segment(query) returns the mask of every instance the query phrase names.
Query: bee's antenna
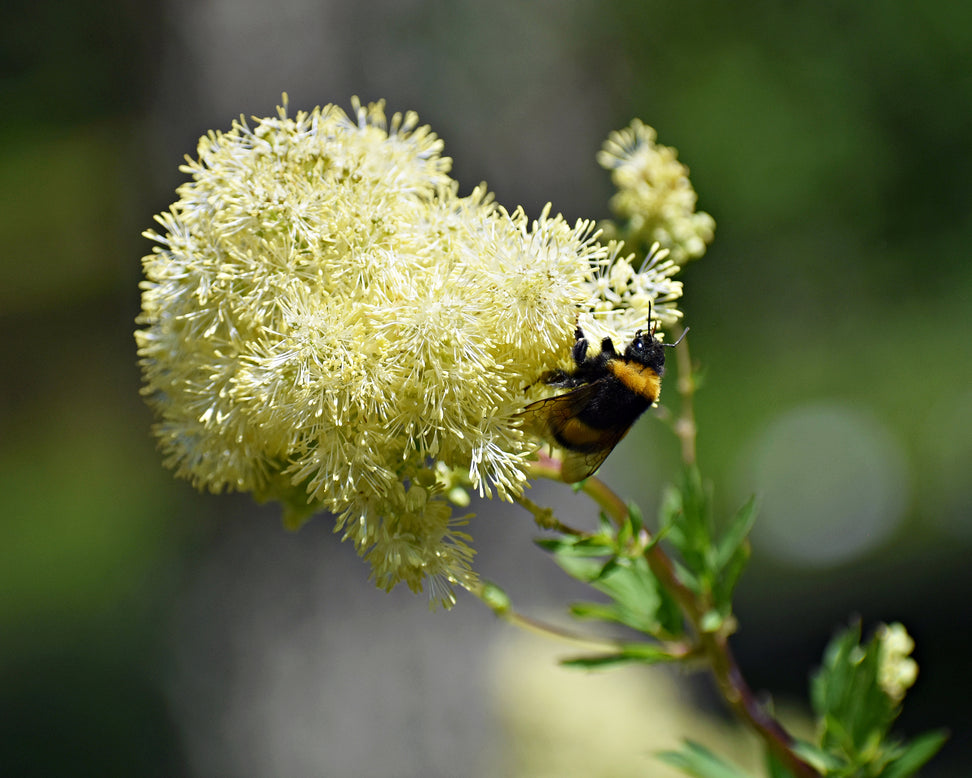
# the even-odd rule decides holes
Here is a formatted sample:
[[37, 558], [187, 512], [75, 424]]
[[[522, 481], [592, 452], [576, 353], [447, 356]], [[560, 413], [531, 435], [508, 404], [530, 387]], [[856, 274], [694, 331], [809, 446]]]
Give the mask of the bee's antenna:
[[682, 332], [679, 337], [675, 342], [671, 343], [662, 343], [661, 345], [669, 347], [674, 347], [678, 345], [683, 339], [690, 329], [688, 326]]

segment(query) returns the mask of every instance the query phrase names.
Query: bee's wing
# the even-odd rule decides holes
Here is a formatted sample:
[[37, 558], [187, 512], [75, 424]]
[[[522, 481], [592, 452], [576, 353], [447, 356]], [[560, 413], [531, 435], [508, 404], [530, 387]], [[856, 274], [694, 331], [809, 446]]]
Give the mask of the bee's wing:
[[566, 483], [575, 483], [583, 480], [593, 475], [618, 443], [627, 432], [631, 425], [618, 429], [616, 428], [605, 432], [602, 441], [602, 448], [587, 453], [563, 449], [561, 476]]
[[535, 402], [527, 406], [522, 413], [525, 429], [543, 438], [563, 451], [561, 475], [565, 482], [574, 483], [588, 477], [595, 472], [630, 428], [630, 424], [601, 429], [591, 428], [576, 417], [585, 409], [600, 390], [599, 382], [583, 385], [567, 393]]
[[555, 445], [562, 446], [570, 423], [589, 403], [597, 392], [597, 382], [589, 384], [585, 384], [563, 394], [531, 403], [519, 414], [523, 419], [523, 429], [542, 438]]

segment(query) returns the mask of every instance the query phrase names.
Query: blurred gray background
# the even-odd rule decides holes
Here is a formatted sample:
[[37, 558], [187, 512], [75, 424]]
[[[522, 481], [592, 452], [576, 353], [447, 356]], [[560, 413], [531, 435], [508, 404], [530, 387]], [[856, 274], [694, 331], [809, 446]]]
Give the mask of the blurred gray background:
[[[926, 776], [961, 776], [972, 757], [968, 695], [972, 530], [972, 356], [969, 345], [972, 220], [972, 5], [944, 1], [878, 4], [611, 0], [556, 2], [222, 0], [18, 2], [6, 4], [0, 29], [0, 192], [0, 769], [5, 776], [418, 776], [567, 775], [557, 759], [625, 708], [618, 698], [602, 713], [567, 671], [536, 687], [551, 659], [535, 663], [519, 637], [466, 595], [452, 612], [429, 612], [425, 596], [374, 590], [366, 567], [320, 517], [295, 535], [281, 529], [278, 510], [239, 496], [201, 496], [163, 470], [148, 431], [132, 338], [145, 230], [184, 178], [176, 168], [206, 129], [226, 129], [238, 114], [270, 116], [286, 90], [292, 110], [386, 98], [390, 111], [413, 109], [444, 139], [463, 193], [485, 179], [501, 203], [537, 214], [547, 200], [570, 218], [607, 216], [610, 182], [593, 157], [608, 132], [639, 116], [678, 150], [718, 231], [708, 255], [686, 269], [684, 311], [705, 383], [697, 399], [700, 460], [724, 516], [754, 491], [763, 499], [752, 566], [739, 587], [737, 652], [751, 684], [784, 701], [805, 698], [806, 680], [831, 632], [856, 614], [866, 626], [901, 619], [916, 638], [920, 675], [899, 725], [905, 735], [948, 725], [954, 737]], [[511, 506], [485, 504], [472, 524], [481, 575], [498, 582], [529, 612], [548, 613], [582, 594], [531, 543], [530, 519]], [[665, 746], [724, 723], [704, 678], [637, 675], [619, 691], [635, 700], [625, 744], [640, 755], [658, 746], [644, 739], [678, 705], [700, 712]], [[678, 465], [674, 440], [657, 420], [642, 420], [603, 469], [606, 479], [650, 514]], [[578, 524], [593, 522], [589, 503], [546, 485], [530, 495]], [[630, 758], [631, 774], [663, 774]], [[606, 755], [598, 764], [604, 775], [622, 775]], [[573, 761], [574, 775], [595, 775], [596, 768]]]

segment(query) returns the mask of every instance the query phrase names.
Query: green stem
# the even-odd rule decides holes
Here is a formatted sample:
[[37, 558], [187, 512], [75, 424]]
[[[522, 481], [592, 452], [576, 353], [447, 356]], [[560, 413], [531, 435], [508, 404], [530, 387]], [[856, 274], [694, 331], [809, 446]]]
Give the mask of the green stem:
[[625, 646], [622, 642], [578, 633], [520, 613], [513, 608], [503, 594], [497, 600], [496, 593], [486, 591], [492, 584], [477, 583], [466, 589], [479, 599], [499, 617], [517, 627], [549, 637], [553, 637], [602, 651], [619, 651]]
[[680, 399], [680, 412], [673, 428], [681, 443], [682, 455], [683, 462], [688, 466], [694, 465], [696, 461], [696, 444], [697, 430], [694, 414], [694, 402], [695, 382], [688, 341], [684, 331], [680, 334], [680, 340], [675, 349], [678, 374], [677, 389]]

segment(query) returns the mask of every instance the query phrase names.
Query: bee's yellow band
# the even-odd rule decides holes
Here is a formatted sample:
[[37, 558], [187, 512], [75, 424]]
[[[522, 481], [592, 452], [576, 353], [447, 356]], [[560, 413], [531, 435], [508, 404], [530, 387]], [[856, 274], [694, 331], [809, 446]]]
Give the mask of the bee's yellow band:
[[660, 390], [660, 377], [652, 368], [620, 359], [613, 359], [608, 362], [607, 366], [614, 376], [633, 392], [653, 403], [657, 400]]

